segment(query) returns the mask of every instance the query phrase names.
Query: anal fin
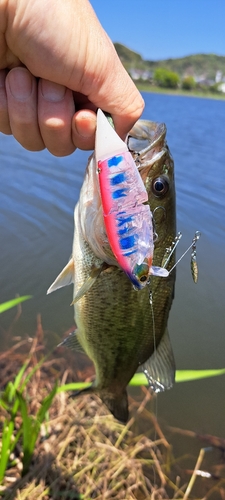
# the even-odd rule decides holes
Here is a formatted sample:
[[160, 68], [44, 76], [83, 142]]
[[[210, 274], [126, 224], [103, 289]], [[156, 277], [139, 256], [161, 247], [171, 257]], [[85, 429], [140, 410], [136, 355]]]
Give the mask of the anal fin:
[[175, 379], [175, 364], [173, 352], [169, 337], [167, 328], [156, 350], [146, 362], [142, 365], [142, 369], [149, 383], [150, 388], [156, 393], [166, 391], [164, 390], [169, 389], [173, 386]]
[[68, 285], [74, 282], [74, 261], [72, 257], [71, 258], [67, 264], [60, 273], [52, 284], [47, 291], [47, 294], [49, 294], [56, 290], [60, 288]]

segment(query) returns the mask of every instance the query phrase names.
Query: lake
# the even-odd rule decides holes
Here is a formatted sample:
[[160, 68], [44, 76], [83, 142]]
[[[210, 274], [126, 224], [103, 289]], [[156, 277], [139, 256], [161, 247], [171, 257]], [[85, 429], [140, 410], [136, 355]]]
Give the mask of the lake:
[[[225, 121], [225, 101], [146, 93], [142, 93], [147, 104], [142, 118], [165, 122], [167, 126], [167, 140], [175, 162], [177, 206], [177, 228], [183, 235], [177, 251], [177, 259], [190, 244], [197, 229], [202, 235], [197, 245], [197, 256], [199, 268], [199, 281], [194, 285], [190, 270], [190, 252], [178, 266], [175, 298], [169, 320], [169, 330], [178, 369], [204, 369], [225, 367], [225, 320], [224, 266], [225, 254], [224, 235], [225, 221], [225, 175], [224, 171], [225, 145], [224, 127]], [[73, 323], [73, 308], [69, 307], [73, 290], [69, 287], [46, 297], [46, 290], [70, 258], [73, 235], [73, 216], [74, 206], [78, 198], [89, 153], [78, 151], [66, 158], [56, 158], [46, 151], [35, 153], [26, 152], [12, 137], [0, 135], [0, 303], [12, 298], [17, 294], [33, 294], [33, 299], [23, 304], [23, 313], [17, 324], [17, 335], [32, 335], [35, 330], [37, 313], [41, 313], [43, 328], [47, 331], [49, 345], [54, 347]], [[225, 376], [211, 379], [175, 385], [173, 389], [157, 396], [158, 416], [170, 425], [223, 436], [225, 432], [225, 398], [224, 394]], [[0, 329], [2, 337], [15, 314], [15, 309], [0, 316]]]

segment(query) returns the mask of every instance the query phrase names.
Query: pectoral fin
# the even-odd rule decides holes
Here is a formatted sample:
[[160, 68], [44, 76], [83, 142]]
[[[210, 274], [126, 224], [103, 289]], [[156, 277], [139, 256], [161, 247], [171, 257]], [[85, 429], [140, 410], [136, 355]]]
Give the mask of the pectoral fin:
[[172, 387], [174, 383], [175, 379], [175, 363], [172, 348], [169, 337], [167, 328], [156, 350], [152, 355], [142, 366], [143, 371], [149, 383], [149, 385], [154, 392], [161, 392]]
[[49, 294], [56, 290], [60, 288], [68, 285], [74, 282], [74, 262], [72, 258], [71, 258], [68, 263], [63, 269], [52, 284], [47, 291], [47, 294]]
[[90, 275], [85, 282], [78, 291], [73, 300], [71, 304], [72, 305], [76, 303], [79, 300], [88, 292], [95, 282], [102, 271], [104, 271], [108, 266], [104, 261], [100, 267], [94, 267], [92, 270]]

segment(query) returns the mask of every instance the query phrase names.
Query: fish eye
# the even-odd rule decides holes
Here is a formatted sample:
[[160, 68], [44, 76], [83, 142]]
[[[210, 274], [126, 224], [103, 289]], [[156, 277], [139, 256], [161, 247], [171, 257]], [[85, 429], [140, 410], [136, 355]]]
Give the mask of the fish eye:
[[147, 280], [148, 276], [144, 275], [140, 277], [140, 281], [143, 282], [145, 282]]
[[169, 188], [169, 183], [167, 179], [163, 176], [155, 178], [152, 182], [152, 190], [154, 195], [158, 197], [163, 197], [167, 192]]

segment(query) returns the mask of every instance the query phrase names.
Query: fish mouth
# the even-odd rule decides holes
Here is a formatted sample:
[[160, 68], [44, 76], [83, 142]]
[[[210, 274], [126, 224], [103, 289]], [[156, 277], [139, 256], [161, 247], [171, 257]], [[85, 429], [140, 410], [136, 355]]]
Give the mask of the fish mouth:
[[166, 151], [165, 147], [166, 125], [163, 123], [159, 123], [148, 121], [142, 120], [138, 120], [127, 136], [126, 141], [129, 150], [133, 156], [134, 160], [140, 169], [146, 161], [151, 164], [160, 159]]
[[126, 139], [126, 142], [129, 150], [141, 175], [143, 181], [148, 193], [150, 188], [148, 179], [150, 171], [157, 162], [163, 162], [168, 153], [168, 149], [165, 137], [166, 135], [166, 125], [163, 123], [157, 123], [143, 120], [139, 120], [130, 131]]

